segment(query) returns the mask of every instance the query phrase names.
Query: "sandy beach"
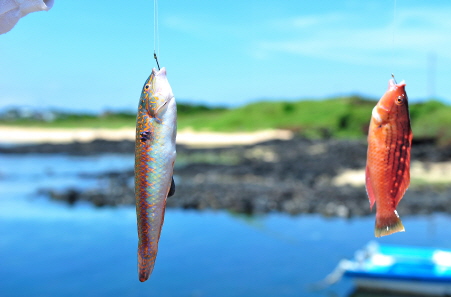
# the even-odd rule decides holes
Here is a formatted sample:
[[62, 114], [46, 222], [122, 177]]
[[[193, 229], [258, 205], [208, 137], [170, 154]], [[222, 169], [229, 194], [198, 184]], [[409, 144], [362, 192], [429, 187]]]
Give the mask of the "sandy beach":
[[[0, 126], [0, 144], [40, 144], [44, 143], [57, 144], [65, 144], [75, 142], [90, 142], [96, 140], [119, 141], [126, 140], [133, 141], [135, 136], [135, 128], [117, 129], [70, 129], [30, 128], [18, 127]], [[250, 145], [265, 141], [277, 139], [284, 140], [288, 140], [293, 138], [293, 133], [286, 130], [265, 130], [254, 132], [231, 133], [209, 132], [199, 132], [188, 129], [178, 131], [177, 138], [177, 143], [193, 147], [208, 147], [238, 145]]]

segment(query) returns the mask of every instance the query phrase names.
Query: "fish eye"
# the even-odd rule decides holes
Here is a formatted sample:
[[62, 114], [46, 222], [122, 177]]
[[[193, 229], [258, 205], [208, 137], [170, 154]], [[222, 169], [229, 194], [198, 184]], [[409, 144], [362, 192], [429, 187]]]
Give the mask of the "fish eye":
[[402, 97], [403, 96], [398, 96], [395, 102], [397, 102], [395, 103], [399, 105], [403, 104], [404, 100]]
[[150, 86], [151, 85], [147, 84], [145, 86], [145, 90], [148, 90]]

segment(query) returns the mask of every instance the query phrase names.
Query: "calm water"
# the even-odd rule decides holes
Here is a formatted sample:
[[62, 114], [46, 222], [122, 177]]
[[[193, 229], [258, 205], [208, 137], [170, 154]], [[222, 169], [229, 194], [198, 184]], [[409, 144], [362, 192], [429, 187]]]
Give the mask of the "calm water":
[[[352, 283], [346, 279], [322, 291], [311, 291], [310, 286], [323, 278], [333, 269], [340, 259], [352, 257], [354, 252], [372, 240], [373, 217], [350, 219], [326, 219], [316, 215], [292, 216], [277, 214], [249, 218], [224, 212], [168, 210], [160, 242], [160, 249], [155, 269], [149, 281], [142, 283], [138, 282], [136, 267], [136, 221], [133, 207], [97, 208], [80, 203], [72, 207], [35, 195], [39, 187], [88, 187], [97, 185], [95, 180], [79, 178], [79, 173], [92, 173], [132, 168], [133, 156], [107, 155], [92, 157], [72, 157], [60, 155], [0, 155], [0, 296], [197, 296], [347, 296], [352, 290]], [[402, 217], [407, 231], [380, 239], [379, 243], [406, 244], [451, 248], [450, 226], [451, 217], [439, 214], [427, 217]]]

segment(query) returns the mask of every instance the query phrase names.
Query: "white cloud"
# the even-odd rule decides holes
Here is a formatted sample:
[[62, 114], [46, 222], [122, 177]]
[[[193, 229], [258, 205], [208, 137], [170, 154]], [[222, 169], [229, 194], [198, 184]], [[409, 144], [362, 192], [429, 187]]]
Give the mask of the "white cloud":
[[289, 53], [303, 56], [348, 63], [369, 65], [392, 64], [394, 56], [396, 64], [415, 67], [424, 65], [424, 59], [428, 53], [433, 52], [439, 56], [451, 59], [451, 20], [449, 16], [451, 12], [451, 8], [439, 9], [431, 9], [412, 9], [399, 12], [396, 17], [396, 22], [387, 18], [385, 24], [373, 19], [366, 19], [362, 16], [353, 14], [330, 14], [300, 17], [282, 21], [285, 25], [283, 29], [277, 21], [272, 22], [274, 30], [284, 30], [279, 35], [284, 36], [279, 38], [277, 34], [268, 35], [267, 40], [260, 41], [254, 54], [258, 57], [269, 56], [274, 53]]
[[288, 19], [282, 19], [274, 20], [270, 22], [272, 26], [281, 29], [285, 29], [288, 27], [296, 29], [306, 29], [314, 27], [322, 26], [326, 26], [329, 24], [335, 24], [343, 21], [345, 16], [343, 14], [335, 13], [328, 13], [320, 16], [300, 16]]
[[163, 20], [164, 25], [165, 25], [172, 29], [182, 32], [186, 33], [195, 32], [201, 31], [202, 27], [202, 24], [200, 23], [195, 19], [188, 19], [178, 16], [173, 15], [168, 17]]
[[173, 15], [163, 19], [163, 24], [169, 28], [187, 35], [198, 37], [205, 40], [220, 39], [234, 37], [242, 38], [243, 37], [248, 37], [249, 33], [254, 29], [253, 24], [245, 26], [239, 23], [226, 21], [209, 16], [190, 16], [190, 17], [179, 15]]

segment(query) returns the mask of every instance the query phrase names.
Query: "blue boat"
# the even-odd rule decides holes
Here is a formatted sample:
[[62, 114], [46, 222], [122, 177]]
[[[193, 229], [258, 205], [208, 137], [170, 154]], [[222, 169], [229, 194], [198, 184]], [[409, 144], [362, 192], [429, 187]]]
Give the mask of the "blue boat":
[[379, 245], [375, 243], [370, 243], [364, 250], [357, 251], [353, 260], [345, 260], [341, 261], [335, 275], [339, 274], [353, 279], [357, 289], [376, 291], [396, 292], [420, 296], [451, 296], [451, 250], [440, 249], [436, 248], [425, 248], [405, 246], [383, 245]]

